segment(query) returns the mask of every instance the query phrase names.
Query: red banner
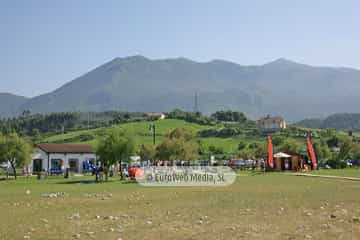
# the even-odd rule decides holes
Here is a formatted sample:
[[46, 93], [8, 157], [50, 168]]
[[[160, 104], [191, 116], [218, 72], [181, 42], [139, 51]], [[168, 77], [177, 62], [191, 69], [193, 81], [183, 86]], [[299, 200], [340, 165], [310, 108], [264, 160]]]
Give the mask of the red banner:
[[315, 168], [317, 164], [317, 162], [315, 152], [313, 146], [311, 142], [310, 136], [308, 136], [307, 139], [307, 147], [309, 156], [313, 165], [313, 168]]
[[273, 148], [272, 139], [271, 135], [268, 136], [267, 147], [267, 154], [268, 154], [267, 158], [267, 162], [268, 166], [271, 166], [269, 167], [273, 168]]

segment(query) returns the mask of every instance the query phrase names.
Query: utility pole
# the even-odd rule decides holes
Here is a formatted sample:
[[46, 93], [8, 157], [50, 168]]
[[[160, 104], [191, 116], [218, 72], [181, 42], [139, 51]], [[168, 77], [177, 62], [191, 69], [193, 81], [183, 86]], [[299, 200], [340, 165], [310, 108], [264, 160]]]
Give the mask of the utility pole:
[[153, 137], [153, 142], [154, 146], [156, 143], [156, 128], [154, 123], [153, 123], [149, 125], [149, 130], [152, 131]]
[[90, 113], [88, 110], [88, 116], [87, 127], [89, 131], [90, 128]]

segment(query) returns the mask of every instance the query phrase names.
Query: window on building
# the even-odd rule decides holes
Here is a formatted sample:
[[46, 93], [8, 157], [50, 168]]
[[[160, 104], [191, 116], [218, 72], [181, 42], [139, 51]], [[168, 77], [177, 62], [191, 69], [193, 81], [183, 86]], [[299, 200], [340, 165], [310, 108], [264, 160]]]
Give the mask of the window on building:
[[61, 159], [51, 159], [51, 169], [56, 170], [61, 170], [61, 168], [63, 160]]
[[78, 172], [79, 166], [79, 160], [76, 158], [72, 158], [70, 159], [69, 160], [69, 165], [70, 171], [74, 172]]

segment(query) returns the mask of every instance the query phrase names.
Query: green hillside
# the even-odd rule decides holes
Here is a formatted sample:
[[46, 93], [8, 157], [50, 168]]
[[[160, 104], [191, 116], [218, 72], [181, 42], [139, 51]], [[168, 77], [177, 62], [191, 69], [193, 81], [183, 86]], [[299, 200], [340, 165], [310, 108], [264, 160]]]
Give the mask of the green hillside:
[[[98, 139], [99, 139], [114, 128], [123, 128], [128, 133], [134, 137], [137, 146], [145, 143], [149, 144], [153, 142], [152, 134], [149, 130], [149, 125], [153, 123], [156, 125], [156, 141], [157, 143], [161, 142], [167, 133], [176, 128], [183, 128], [190, 129], [195, 134], [200, 131], [212, 128], [218, 128], [222, 125], [212, 126], [205, 126], [187, 122], [182, 120], [166, 119], [164, 120], [160, 120], [153, 122], [145, 121], [120, 124], [115, 126], [106, 128], [106, 127], [88, 130], [84, 130], [76, 131], [64, 134], [54, 135], [45, 138], [43, 142], [60, 143], [89, 143], [95, 146]], [[200, 140], [204, 147], [214, 146], [222, 148], [226, 152], [232, 152], [236, 150], [239, 142], [244, 137], [238, 136], [237, 137], [227, 138], [209, 137], [203, 138], [198, 136], [197, 140]], [[255, 137], [248, 140], [252, 141], [257, 141], [260, 139]]]
[[152, 143], [152, 134], [149, 129], [149, 125], [153, 123], [156, 125], [156, 140], [157, 142], [161, 141], [166, 134], [170, 131], [175, 128], [181, 127], [185, 128], [190, 129], [195, 133], [202, 130], [209, 128], [210, 127], [203, 126], [196, 124], [190, 123], [180, 120], [167, 119], [153, 122], [144, 121], [138, 122], [127, 123], [116, 125], [112, 127], [105, 127], [89, 130], [84, 130], [76, 131], [64, 134], [55, 135], [45, 138], [45, 142], [64, 143], [76, 143], [83, 142], [93, 144], [95, 145], [97, 140], [114, 128], [123, 128], [126, 132], [134, 137], [137, 145], [145, 143]]
[[[88, 130], [82, 130], [61, 134], [50, 135], [46, 137], [42, 138], [41, 142], [60, 143], [88, 143], [97, 146], [97, 142], [110, 132], [117, 128], [121, 128], [134, 138], [137, 150], [141, 144], [152, 144], [153, 140], [152, 133], [149, 129], [149, 124], [155, 124], [156, 128], [156, 144], [161, 143], [169, 132], [177, 128], [184, 128], [193, 132], [196, 137], [193, 141], [198, 142], [203, 157], [207, 158], [211, 155], [215, 155], [220, 158], [225, 158], [240, 157], [244, 158], [254, 156], [262, 157], [266, 156], [266, 137], [251, 126], [239, 125], [235, 123], [221, 122], [214, 126], [206, 125], [201, 125], [194, 123], [190, 123], [183, 120], [167, 119], [152, 122], [150, 121], [143, 121], [119, 124], [108, 127], [104, 127]], [[313, 142], [319, 159], [327, 159], [332, 158], [331, 147], [339, 147], [346, 137], [346, 133], [341, 131], [302, 128], [294, 126], [289, 126], [286, 130], [279, 132], [273, 134], [274, 151], [292, 151], [307, 154], [306, 141], [306, 134], [311, 133]], [[224, 130], [237, 130], [236, 134], [222, 137], [208, 136], [201, 137], [200, 133]], [[360, 155], [360, 145], [359, 147], [359, 157]]]

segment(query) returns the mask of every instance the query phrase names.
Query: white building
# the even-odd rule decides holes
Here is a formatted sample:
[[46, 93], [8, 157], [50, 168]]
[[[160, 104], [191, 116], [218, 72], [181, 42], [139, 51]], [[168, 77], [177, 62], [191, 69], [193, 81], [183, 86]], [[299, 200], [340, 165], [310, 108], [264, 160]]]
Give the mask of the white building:
[[166, 118], [165, 114], [161, 113], [147, 113], [143, 116], [148, 120], [153, 120], [151, 121], [158, 120], [162, 120]]
[[39, 144], [36, 149], [34, 154], [32, 158], [32, 172], [35, 173], [42, 171], [45, 171], [49, 173], [60, 173], [67, 168], [69, 168], [71, 172], [78, 173], [82, 173], [89, 164], [95, 164], [96, 158], [95, 152], [91, 145], [87, 144]]
[[284, 118], [282, 117], [270, 117], [268, 114], [268, 116], [258, 119], [256, 123], [259, 130], [265, 132], [272, 132], [280, 130], [286, 129], [286, 122]]

